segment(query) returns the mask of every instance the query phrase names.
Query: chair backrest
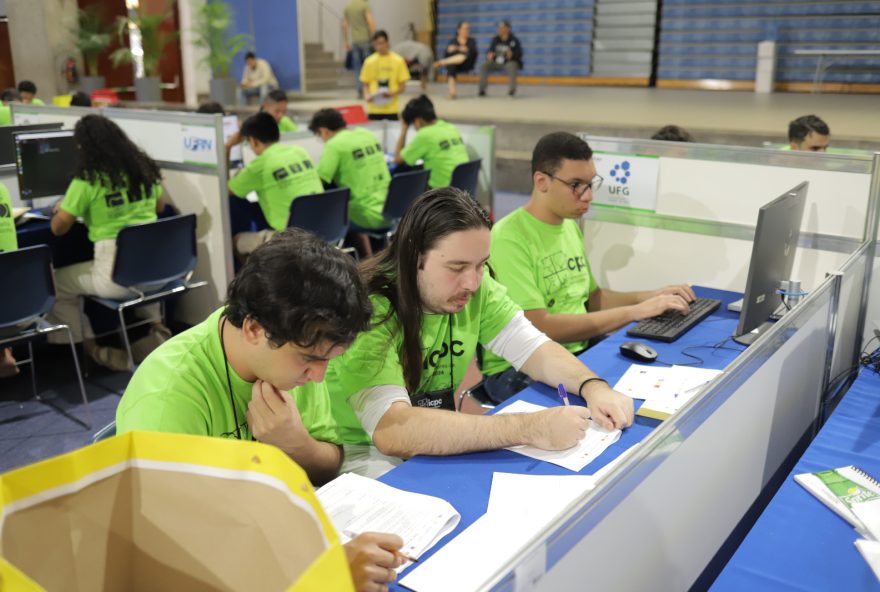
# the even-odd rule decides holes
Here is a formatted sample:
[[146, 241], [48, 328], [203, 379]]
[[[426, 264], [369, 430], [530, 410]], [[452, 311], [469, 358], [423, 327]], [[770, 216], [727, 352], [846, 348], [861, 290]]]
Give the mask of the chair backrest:
[[469, 193], [472, 198], [476, 199], [477, 189], [481, 164], [481, 158], [458, 165], [454, 170], [451, 177], [450, 186], [460, 189]]
[[36, 318], [48, 312], [55, 303], [55, 291], [52, 268], [52, 253], [50, 248], [44, 244], [12, 251], [0, 252], [0, 277], [5, 284], [0, 291], [0, 328], [14, 327]]
[[196, 239], [196, 214], [187, 214], [160, 219], [151, 222], [129, 226], [122, 229], [117, 236], [116, 241], [117, 249], [112, 278], [114, 282], [124, 287], [157, 288], [173, 280], [182, 278], [194, 270], [197, 262]]
[[383, 211], [384, 217], [389, 220], [399, 220], [416, 198], [426, 191], [431, 170], [416, 170], [396, 174], [392, 177]]
[[343, 240], [349, 229], [348, 206], [350, 195], [350, 189], [345, 187], [326, 191], [322, 193], [302, 196], [298, 197], [291, 203], [288, 227], [298, 227], [312, 232], [320, 238], [329, 243], [336, 244]]
[[340, 112], [347, 125], [355, 125], [368, 122], [369, 120], [365, 111], [362, 105], [356, 104], [358, 105], [352, 105], [336, 107], [336, 110]]

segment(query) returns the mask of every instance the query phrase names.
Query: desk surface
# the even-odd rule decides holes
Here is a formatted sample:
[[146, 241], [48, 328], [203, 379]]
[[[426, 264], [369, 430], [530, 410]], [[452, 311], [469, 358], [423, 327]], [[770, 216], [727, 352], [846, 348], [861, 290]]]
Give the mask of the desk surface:
[[875, 477], [880, 477], [880, 376], [870, 370], [864, 369], [805, 452], [712, 587], [712, 591], [757, 590], [880, 590], [880, 584], [853, 544], [858, 537], [853, 528], [794, 481], [793, 475], [855, 464]]
[[[381, 477], [380, 481], [404, 490], [436, 496], [447, 500], [461, 513], [461, 520], [457, 528], [421, 557], [427, 558], [460, 533], [486, 512], [493, 473], [502, 472], [542, 475], [574, 474], [561, 467], [503, 450], [445, 457], [414, 457]], [[738, 321], [738, 314], [726, 311], [727, 304], [740, 298], [742, 294], [696, 287], [697, 296], [722, 299], [722, 306], [674, 343], [649, 342], [659, 353], [659, 360], [671, 364], [689, 364], [697, 361], [682, 354], [683, 350], [704, 360], [701, 367], [719, 369], [726, 367], [744, 348], [728, 339], [723, 349], [712, 347], [731, 337]], [[621, 356], [618, 348], [622, 342], [633, 340], [624, 333], [629, 324], [579, 356], [590, 368], [613, 385], [631, 365], [631, 361]], [[582, 470], [580, 474], [592, 474], [649, 434], [661, 422], [637, 416], [635, 423], [622, 434], [621, 438]], [[498, 409], [519, 399], [547, 406], [560, 405], [555, 389], [539, 384], [522, 391]], [[582, 401], [577, 397], [573, 397], [572, 405]], [[399, 585], [391, 589], [403, 590]], [[642, 401], [636, 400], [636, 408]]]

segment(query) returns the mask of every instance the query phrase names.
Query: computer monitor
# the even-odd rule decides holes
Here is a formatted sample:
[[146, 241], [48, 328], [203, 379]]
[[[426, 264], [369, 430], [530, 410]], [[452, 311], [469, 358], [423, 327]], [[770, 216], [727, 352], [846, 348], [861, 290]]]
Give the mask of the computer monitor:
[[800, 231], [809, 183], [803, 182], [760, 208], [758, 218], [740, 319], [733, 340], [746, 345], [750, 344], [771, 325], [768, 320], [782, 303], [777, 291], [782, 280], [790, 280]]
[[16, 164], [20, 196], [23, 201], [31, 201], [38, 198], [53, 197], [60, 197], [64, 195], [73, 177], [78, 158], [78, 151], [72, 130], [19, 133], [14, 135], [16, 155]]
[[41, 124], [10, 126], [0, 126], [0, 166], [14, 165], [16, 160], [15, 153], [15, 147], [12, 135], [16, 133], [55, 130], [61, 129], [63, 123], [47, 123]]
[[[227, 140], [240, 130], [239, 120], [236, 115], [227, 115], [223, 117], [223, 129], [224, 141], [229, 141]], [[243, 166], [242, 148], [241, 144], [237, 144], [231, 147], [229, 158], [230, 163], [230, 168], [238, 168]]]

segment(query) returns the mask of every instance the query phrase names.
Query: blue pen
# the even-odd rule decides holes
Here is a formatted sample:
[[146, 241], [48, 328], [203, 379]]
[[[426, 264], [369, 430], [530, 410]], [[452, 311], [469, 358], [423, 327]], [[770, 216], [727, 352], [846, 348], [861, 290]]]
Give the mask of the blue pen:
[[563, 384], [558, 384], [558, 393], [563, 402], [566, 407], [570, 405], [567, 393], [565, 388]]

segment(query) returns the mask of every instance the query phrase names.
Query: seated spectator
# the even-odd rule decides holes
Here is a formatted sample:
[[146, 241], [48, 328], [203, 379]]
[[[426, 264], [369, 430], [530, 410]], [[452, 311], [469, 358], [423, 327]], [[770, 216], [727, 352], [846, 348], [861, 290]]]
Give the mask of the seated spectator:
[[196, 111], [197, 113], [204, 114], [218, 114], [225, 115], [225, 111], [223, 106], [218, 102], [214, 101], [211, 101], [200, 104]]
[[242, 75], [239, 92], [239, 103], [245, 104], [250, 97], [257, 96], [262, 103], [266, 96], [271, 90], [278, 88], [279, 84], [277, 79], [274, 74], [270, 65], [267, 61], [261, 58], [257, 58], [253, 52], [248, 52], [245, 57], [246, 65]]
[[676, 125], [668, 125], [659, 129], [651, 138], [653, 140], [657, 140], [677, 142], [694, 142], [694, 140], [690, 133], [685, 129]]
[[434, 55], [431, 48], [424, 44], [414, 40], [406, 40], [394, 45], [392, 51], [401, 56], [406, 62], [411, 78], [420, 80], [420, 83], [422, 92], [426, 92]]
[[828, 126], [822, 119], [815, 115], [805, 115], [790, 122], [788, 134], [791, 150], [800, 151], [826, 152], [829, 145], [830, 130]]
[[[469, 161], [467, 149], [454, 125], [437, 118], [433, 104], [427, 96], [422, 95], [409, 101], [401, 115], [402, 125], [395, 154], [395, 163], [413, 166], [419, 160], [423, 160], [425, 168], [430, 170], [429, 184], [431, 188], [448, 187], [451, 181], [452, 174], [456, 166]], [[410, 126], [416, 129], [416, 135], [409, 144], [405, 146], [407, 133]]]
[[399, 55], [391, 51], [387, 33], [380, 29], [373, 36], [372, 40], [374, 53], [367, 58], [361, 70], [360, 79], [366, 86], [364, 97], [368, 104], [367, 109], [368, 118], [372, 120], [398, 120], [399, 97], [405, 90], [406, 82], [410, 77], [405, 60]]
[[470, 37], [470, 25], [466, 20], [458, 23], [455, 36], [449, 40], [445, 53], [445, 57], [433, 64], [433, 68], [445, 67], [447, 72], [447, 80], [450, 100], [457, 98], [456, 79], [458, 74], [471, 71], [475, 64], [477, 56], [477, 45], [476, 40]]
[[0, 116], [0, 125], [12, 125], [12, 119], [11, 110], [9, 104], [13, 102], [20, 102], [20, 96], [16, 88], [11, 87], [4, 90], [0, 95]]
[[261, 111], [272, 115], [278, 125], [280, 133], [295, 132], [298, 128], [297, 124], [286, 115], [288, 104], [287, 96], [284, 91], [278, 90], [273, 90], [267, 94], [261, 105]]
[[511, 31], [511, 27], [508, 21], [501, 21], [498, 25], [497, 34], [492, 40], [486, 56], [488, 60], [483, 63], [480, 69], [480, 77], [479, 96], [486, 96], [489, 72], [500, 70], [507, 72], [509, 79], [508, 95], [513, 97], [516, 91], [518, 71], [523, 68], [522, 53], [522, 48], [518, 39]]
[[82, 91], [77, 91], [71, 95], [71, 99], [70, 106], [87, 107], [92, 107], [92, 102], [90, 96], [86, 93]]
[[43, 101], [35, 96], [37, 91], [37, 86], [31, 81], [27, 80], [23, 80], [18, 83], [17, 89], [20, 95], [22, 104], [31, 104], [40, 106], [45, 105]]

